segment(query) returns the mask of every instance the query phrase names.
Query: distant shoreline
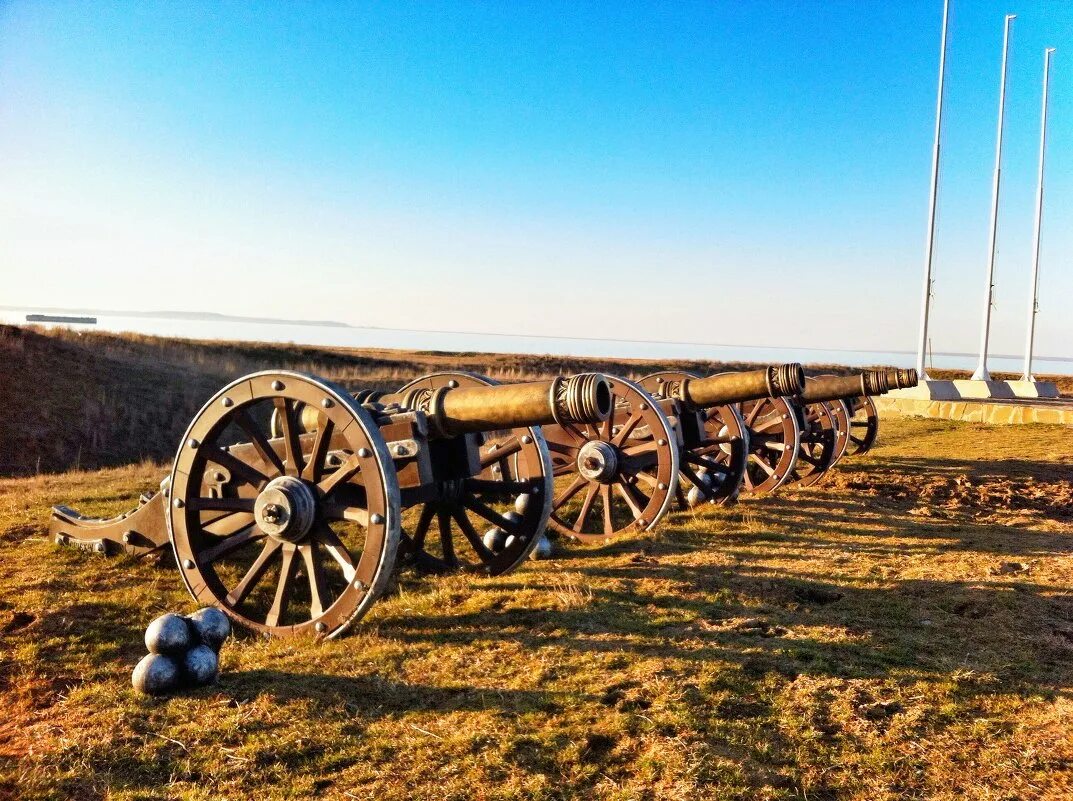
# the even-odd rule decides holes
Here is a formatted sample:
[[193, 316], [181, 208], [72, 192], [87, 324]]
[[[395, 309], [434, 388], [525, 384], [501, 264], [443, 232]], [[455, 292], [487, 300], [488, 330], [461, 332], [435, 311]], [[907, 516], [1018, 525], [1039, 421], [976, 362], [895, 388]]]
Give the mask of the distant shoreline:
[[[746, 344], [732, 344], [694, 341], [646, 340], [627, 338], [508, 333], [499, 332], [429, 329], [390, 329], [369, 325], [359, 326], [337, 321], [294, 320], [254, 317], [207, 312], [99, 310], [79, 308], [41, 307], [25, 307], [0, 305], [0, 312], [11, 312], [27, 315], [39, 313], [122, 318], [260, 324], [279, 326], [304, 326], [359, 331], [364, 330], [384, 332], [396, 330], [412, 334], [467, 336], [502, 338], [676, 346], [685, 347], [745, 349], [743, 350], [772, 350], [781, 346]], [[916, 356], [916, 351], [903, 349], [880, 349], [782, 346], [789, 350], [801, 349], [816, 352], [897, 355]], [[952, 351], [935, 351], [930, 355], [957, 358], [976, 358], [976, 353]], [[1072, 362], [1073, 357], [1051, 356], [1033, 356], [1036, 362]], [[1024, 357], [1020, 354], [1006, 354], [992, 353], [992, 357], [997, 359], [1018, 360]]]
[[146, 312], [117, 310], [100, 310], [81, 308], [39, 307], [23, 307], [0, 305], [0, 311], [24, 314], [28, 317], [39, 314], [81, 316], [97, 318], [102, 317], [136, 318], [214, 322], [228, 322], [277, 325], [292, 325], [343, 328], [353, 328], [354, 326], [336, 321], [296, 320], [254, 317], [207, 312], [153, 311]]

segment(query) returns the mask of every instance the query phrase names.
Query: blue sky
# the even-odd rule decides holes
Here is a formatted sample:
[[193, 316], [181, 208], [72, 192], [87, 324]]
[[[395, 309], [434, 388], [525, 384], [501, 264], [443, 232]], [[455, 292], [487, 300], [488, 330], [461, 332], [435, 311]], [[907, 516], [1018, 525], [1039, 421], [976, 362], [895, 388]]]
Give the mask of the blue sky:
[[[8, 3], [0, 3], [0, 264], [5, 278], [0, 303], [214, 311], [402, 327], [817, 347], [915, 348], [941, 14], [941, 0], [870, 2], [544, 3]], [[973, 350], [978, 340], [986, 251], [1003, 14], [1017, 12], [1012, 49], [993, 337], [993, 352], [1020, 353], [1026, 316], [1043, 47], [1054, 46], [1038, 347], [1040, 355], [1073, 355], [1073, 319], [1064, 309], [1073, 287], [1073, 4], [1064, 0], [953, 0], [933, 324], [935, 350]]]

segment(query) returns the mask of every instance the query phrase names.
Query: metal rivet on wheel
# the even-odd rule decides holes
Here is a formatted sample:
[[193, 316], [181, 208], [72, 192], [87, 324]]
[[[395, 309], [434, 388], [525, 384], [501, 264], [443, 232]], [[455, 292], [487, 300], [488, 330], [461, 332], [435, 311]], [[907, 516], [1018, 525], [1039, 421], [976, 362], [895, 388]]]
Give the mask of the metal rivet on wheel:
[[359, 590], [363, 590], [367, 589], [367, 586], [362, 580], [358, 579], [353, 582], [354, 587]]
[[132, 541], [134, 532], [127, 530], [122, 536], [122, 541], [127, 544], [128, 544]]
[[380, 524], [384, 522], [384, 517], [378, 513], [375, 513], [370, 516], [370, 522], [374, 524]]
[[533, 440], [531, 436], [529, 435], [523, 435], [521, 439], [522, 443], [525, 444], [531, 444]]
[[324, 633], [327, 629], [327, 625], [322, 621], [318, 621], [315, 625], [315, 630], [319, 633]]
[[357, 455], [362, 458], [366, 458], [371, 456], [371, 451], [366, 448], [358, 448]]
[[195, 568], [195, 564], [191, 559], [187, 559], [183, 561], [183, 567], [189, 570]]
[[667, 485], [662, 482], [657, 483], [657, 488], [662, 491], [667, 489]]
[[188, 440], [188, 447], [194, 449], [198, 448], [200, 444], [198, 440], [192, 438]]
[[[333, 407], [334, 403], [331, 399], [326, 397], [322, 400], [321, 404], [323, 408], [328, 409]], [[322, 623], [317, 625], [323, 625]]]
[[540, 486], [533, 486], [531, 490], [532, 494], [540, 494], [541, 488]]
[[647, 522], [645, 518], [639, 518], [637, 522], [639, 526], [643, 527], [647, 526]]
[[638, 408], [642, 411], [647, 411], [649, 407], [647, 403], [641, 403]]
[[667, 440], [663, 439], [659, 439], [658, 441], [658, 445], [662, 447], [667, 445]]
[[448, 387], [451, 388], [457, 388], [459, 385], [457, 380], [452, 379], [447, 382]]
[[282, 391], [285, 387], [284, 383], [278, 380], [274, 380], [271, 384], [271, 389], [275, 391]]
[[173, 506], [176, 508], [183, 508], [185, 505], [183, 500], [179, 498], [175, 498], [173, 501]]
[[657, 377], [656, 380], [656, 381], [658, 384], [662, 384], [664, 381], [665, 380], [661, 377]]
[[225, 397], [221, 399], [221, 404], [226, 408], [233, 406], [234, 402], [230, 397]]

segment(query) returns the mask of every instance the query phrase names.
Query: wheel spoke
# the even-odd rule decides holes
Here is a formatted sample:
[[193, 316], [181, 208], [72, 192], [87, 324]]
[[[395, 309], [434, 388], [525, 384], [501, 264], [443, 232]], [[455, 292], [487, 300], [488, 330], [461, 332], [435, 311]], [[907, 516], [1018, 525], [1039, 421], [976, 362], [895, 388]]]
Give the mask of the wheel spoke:
[[775, 470], [759, 457], [755, 454], [750, 454], [750, 462], [759, 466], [770, 476], [774, 475]]
[[334, 472], [316, 484], [322, 496], [322, 497], [330, 495], [335, 490], [344, 482], [349, 480], [354, 474], [360, 470], [359, 457], [355, 454], [351, 454]]
[[348, 583], [354, 580], [356, 571], [356, 562], [346, 547], [335, 532], [327, 524], [322, 522], [313, 529], [312, 533], [315, 540], [321, 543], [328, 552], [339, 565]]
[[495, 554], [485, 546], [479, 534], [474, 528], [465, 511], [461, 508], [454, 510], [453, 516], [471, 546], [483, 563], [487, 564], [491, 562], [495, 559]]
[[581, 532], [585, 522], [590, 512], [595, 498], [598, 485], [594, 482], [590, 483], [579, 513], [572, 527], [573, 531], [577, 532]]
[[642, 422], [642, 413], [633, 412], [622, 425], [618, 433], [610, 443], [617, 447], [621, 447], [622, 443], [626, 441], [636, 428]]
[[301, 475], [304, 466], [302, 460], [300, 443], [298, 437], [298, 429], [294, 414], [294, 403], [288, 398], [277, 397], [273, 399], [275, 407], [279, 413], [278, 417], [285, 449], [285, 474], [297, 477]]
[[330, 502], [322, 504], [322, 514], [326, 520], [337, 521], [342, 521], [344, 520], [356, 523], [367, 529], [369, 526], [369, 514], [367, 509], [361, 506]]
[[251, 498], [225, 498], [197, 497], [190, 499], [186, 504], [191, 511], [209, 511], [242, 512], [252, 513], [257, 499]]
[[454, 549], [450, 518], [446, 510], [440, 508], [437, 512], [437, 517], [441, 547], [444, 562], [453, 568], [457, 568], [459, 563]]
[[570, 486], [565, 489], [562, 493], [553, 500], [553, 508], [557, 510], [577, 494], [588, 482], [585, 478], [579, 475]]
[[202, 531], [213, 536], [224, 537], [234, 534], [253, 523], [253, 514], [244, 512], [232, 512], [217, 518], [210, 523], [202, 525]]
[[205, 564], [209, 564], [264, 536], [263, 532], [255, 528], [251, 520], [245, 528], [228, 537], [218, 544], [203, 550], [198, 555], [198, 561]]
[[320, 617], [331, 603], [330, 593], [325, 580], [324, 573], [314, 551], [314, 539], [299, 546], [309, 583], [311, 598], [311, 617]]
[[275, 596], [271, 607], [265, 619], [265, 625], [273, 627], [278, 626], [281, 619], [286, 612], [290, 601], [297, 564], [294, 557], [297, 549], [295, 545], [288, 543], [282, 548], [282, 561]]
[[307, 462], [302, 473], [302, 478], [317, 484], [322, 478], [334, 428], [334, 424], [324, 413], [318, 413], [318, 427], [315, 439]]
[[285, 470], [284, 466], [278, 455], [261, 430], [249, 415], [245, 409], [240, 409], [232, 414], [233, 421], [242, 429], [265, 464], [272, 467], [276, 472], [269, 478], [284, 474]]
[[600, 486], [604, 532], [605, 536], [611, 536], [615, 531], [615, 527], [613, 522], [612, 507], [612, 499], [610, 486], [605, 484]]
[[203, 444], [201, 452], [206, 459], [220, 465], [228, 470], [233, 477], [237, 477], [258, 488], [268, 481], [268, 477], [251, 465], [232, 454], [214, 445]]
[[494, 525], [511, 534], [517, 533], [518, 529], [518, 525], [489, 507], [476, 498], [470, 495], [467, 495], [462, 498], [463, 505]]
[[[634, 496], [634, 492], [640, 494], [636, 488], [620, 479], [614, 484], [615, 489], [623, 498], [626, 502], [634, 516], [635, 521], [643, 516], [643, 506], [639, 505], [638, 499]], [[647, 506], [647, 498], [643, 502], [644, 506]]]
[[427, 503], [422, 509], [419, 519], [412, 538], [412, 546], [415, 552], [423, 550], [426, 537], [431, 524], [432, 519], [436, 511], [432, 503]]
[[266, 539], [263, 549], [242, 579], [226, 597], [226, 602], [233, 607], [237, 606], [243, 602], [265, 573], [271, 559], [278, 551], [282, 545], [278, 540]]

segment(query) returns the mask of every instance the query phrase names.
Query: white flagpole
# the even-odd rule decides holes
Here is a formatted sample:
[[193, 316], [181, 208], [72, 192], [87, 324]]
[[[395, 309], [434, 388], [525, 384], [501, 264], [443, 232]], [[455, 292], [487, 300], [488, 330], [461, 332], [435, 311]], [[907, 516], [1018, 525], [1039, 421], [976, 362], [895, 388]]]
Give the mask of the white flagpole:
[[935, 235], [939, 171], [941, 129], [944, 92], [945, 66], [950, 0], [944, 0], [935, 124], [928, 218], [928, 225], [925, 254], [925, 266], [921, 308], [921, 317], [917, 369], [920, 380], [928, 380], [925, 362], [926, 351], [928, 346], [928, 329], [932, 280], [931, 276]]
[[1044, 169], [1048, 112], [1048, 93], [1051, 56], [1055, 48], [1045, 48], [1044, 59], [1041, 122], [1034, 232], [1030, 303], [1027, 327], [1025, 360], [1022, 381], [1034, 381], [1032, 366], [1035, 324], [1038, 307], [1039, 267], [1044, 184]]
[[971, 379], [989, 381], [991, 377], [987, 367], [990, 322], [993, 297], [999, 198], [1001, 173], [1001, 161], [1007, 76], [1008, 55], [1011, 24], [1017, 15], [1010, 14], [1005, 16], [1001, 80], [1000, 87], [995, 164], [993, 180], [988, 267], [979, 362]]

